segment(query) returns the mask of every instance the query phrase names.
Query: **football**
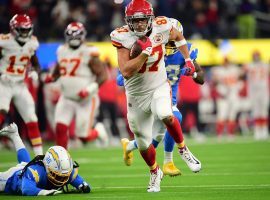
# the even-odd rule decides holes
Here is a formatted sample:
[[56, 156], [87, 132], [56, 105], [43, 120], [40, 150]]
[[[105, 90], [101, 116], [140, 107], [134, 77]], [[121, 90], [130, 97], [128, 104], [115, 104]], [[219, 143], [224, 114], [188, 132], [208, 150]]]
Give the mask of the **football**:
[[[142, 51], [141, 47], [138, 43], [137, 40], [132, 46], [130, 50], [130, 59], [136, 58]], [[142, 40], [144, 42], [148, 39], [144, 36], [139, 39]]]

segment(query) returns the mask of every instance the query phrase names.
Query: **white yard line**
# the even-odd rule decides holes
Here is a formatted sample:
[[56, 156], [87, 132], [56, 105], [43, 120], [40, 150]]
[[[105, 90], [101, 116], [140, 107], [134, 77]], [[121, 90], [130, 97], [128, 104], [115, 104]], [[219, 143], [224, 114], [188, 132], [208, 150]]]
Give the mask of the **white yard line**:
[[[257, 185], [252, 184], [248, 185], [184, 185], [166, 186], [160, 186], [163, 188], [213, 188], [217, 189], [222, 188], [249, 188], [249, 189], [253, 187], [260, 188], [270, 188], [270, 184], [263, 184]], [[93, 187], [94, 191], [96, 189], [131, 189], [138, 189], [145, 188], [145, 186], [111, 186], [107, 187]]]

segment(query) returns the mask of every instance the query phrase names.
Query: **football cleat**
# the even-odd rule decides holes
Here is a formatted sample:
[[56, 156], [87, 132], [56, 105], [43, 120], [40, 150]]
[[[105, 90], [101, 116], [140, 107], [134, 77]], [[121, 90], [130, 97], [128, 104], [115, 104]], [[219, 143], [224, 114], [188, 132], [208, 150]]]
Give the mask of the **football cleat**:
[[163, 177], [163, 173], [161, 169], [160, 170], [159, 166], [156, 172], [150, 172], [150, 179], [148, 187], [147, 192], [159, 192], [160, 190], [160, 183]]
[[108, 134], [105, 128], [103, 123], [99, 122], [98, 122], [95, 127], [96, 131], [97, 129], [98, 134], [98, 138], [101, 142], [102, 147], [107, 147], [109, 143], [109, 139]]
[[190, 169], [192, 171], [195, 173], [199, 172], [201, 169], [201, 162], [191, 153], [187, 147], [185, 147], [180, 149], [179, 148], [179, 152], [182, 159], [183, 159]]
[[181, 171], [175, 166], [173, 162], [169, 162], [164, 164], [163, 165], [163, 171], [164, 175], [175, 176], [181, 175]]
[[130, 141], [126, 138], [122, 138], [124, 139], [121, 139], [121, 142], [123, 150], [123, 159], [126, 165], [129, 166], [132, 164], [133, 160], [133, 153], [132, 151], [128, 152], [127, 150], [127, 146], [129, 142]]
[[9, 125], [5, 127], [0, 130], [0, 135], [2, 136], [6, 136], [10, 137], [11, 135], [15, 135], [13, 136], [17, 135], [19, 136], [17, 124], [16, 126], [16, 123], [12, 122], [14, 123], [12, 123]]

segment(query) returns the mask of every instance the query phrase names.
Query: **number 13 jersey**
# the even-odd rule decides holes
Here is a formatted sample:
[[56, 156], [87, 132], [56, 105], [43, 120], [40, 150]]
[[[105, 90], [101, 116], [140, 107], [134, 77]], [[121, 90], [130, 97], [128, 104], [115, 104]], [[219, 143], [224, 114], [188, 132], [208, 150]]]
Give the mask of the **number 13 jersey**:
[[0, 37], [0, 45], [2, 56], [0, 60], [0, 73], [5, 75], [8, 76], [8, 79], [14, 81], [14, 82], [19, 81], [23, 81], [25, 77], [27, 67], [29, 67], [31, 59], [31, 58], [35, 53], [39, 45], [37, 38], [33, 35], [30, 40], [26, 42], [23, 46], [19, 45], [19, 44], [11, 34], [1, 34]]

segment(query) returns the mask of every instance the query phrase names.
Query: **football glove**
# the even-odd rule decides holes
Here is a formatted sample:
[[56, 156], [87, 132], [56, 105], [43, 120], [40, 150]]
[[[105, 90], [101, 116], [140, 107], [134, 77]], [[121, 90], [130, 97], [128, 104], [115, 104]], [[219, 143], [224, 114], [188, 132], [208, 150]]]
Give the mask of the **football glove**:
[[137, 42], [141, 47], [142, 49], [142, 53], [146, 54], [146, 55], [150, 56], [152, 52], [152, 44], [149, 38], [150, 37], [146, 37], [145, 35], [146, 41], [141, 40], [143, 39], [138, 39]]
[[89, 96], [89, 91], [88, 93], [87, 89], [82, 89], [78, 94], [79, 97], [83, 99]]
[[78, 186], [78, 190], [84, 193], [90, 193], [91, 189], [89, 185], [85, 182], [84, 182]]
[[188, 76], [192, 76], [195, 71], [195, 67], [191, 59], [190, 58], [186, 58], [188, 59], [185, 59], [185, 67], [187, 67], [186, 75]]

